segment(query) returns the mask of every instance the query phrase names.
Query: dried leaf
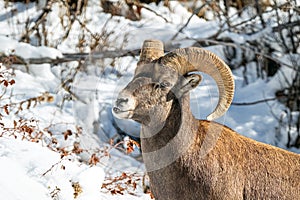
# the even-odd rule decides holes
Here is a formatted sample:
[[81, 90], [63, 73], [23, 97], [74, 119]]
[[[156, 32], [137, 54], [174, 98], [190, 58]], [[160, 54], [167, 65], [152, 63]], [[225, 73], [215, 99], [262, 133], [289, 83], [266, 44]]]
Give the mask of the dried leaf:
[[3, 107], [6, 114], [9, 115], [8, 106], [8, 104], [7, 104]]
[[73, 148], [72, 152], [76, 154], [79, 154], [83, 152], [83, 150], [84, 149], [80, 148], [80, 146], [79, 142], [75, 142], [73, 146]]
[[54, 97], [52, 96], [48, 96], [47, 98], [47, 102], [50, 103], [52, 103], [54, 101]]
[[54, 144], [58, 144], [58, 140], [57, 139], [53, 137], [51, 141], [53, 145]]
[[122, 178], [126, 178], [127, 176], [128, 175], [124, 172], [122, 172], [122, 176], [121, 174]]
[[128, 146], [126, 150], [126, 153], [129, 154], [133, 152], [134, 150], [133, 146]]
[[63, 133], [64, 135], [64, 139], [66, 140], [69, 138], [67, 137], [72, 135], [72, 131], [68, 129], [69, 130], [67, 130]]
[[15, 80], [13, 79], [9, 81], [10, 85], [11, 85], [15, 84]]
[[134, 150], [135, 145], [136, 147], [140, 148], [140, 144], [135, 141], [131, 139], [128, 139], [130, 140], [126, 142], [126, 147], [127, 145], [126, 152], [128, 154], [129, 154], [133, 152]]
[[91, 165], [95, 165], [101, 160], [95, 155], [97, 154], [92, 154], [91, 159], [90, 157], [89, 164]]
[[9, 84], [7, 80], [4, 80], [3, 83], [4, 86], [7, 87], [8, 87]]

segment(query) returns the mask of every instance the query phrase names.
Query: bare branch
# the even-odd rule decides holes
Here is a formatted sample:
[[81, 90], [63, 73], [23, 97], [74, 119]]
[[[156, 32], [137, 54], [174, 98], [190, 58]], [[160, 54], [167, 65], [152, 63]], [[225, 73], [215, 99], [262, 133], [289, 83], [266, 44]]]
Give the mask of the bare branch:
[[37, 58], [33, 58], [25, 59], [19, 56], [13, 55], [0, 55], [0, 61], [5, 59], [8, 57], [13, 57], [12, 61], [11, 59], [12, 64], [42, 64], [46, 63], [53, 64], [58, 64], [66, 62], [75, 61], [86, 60], [90, 60], [95, 59], [95, 60], [107, 58], [113, 58], [131, 56], [135, 56], [139, 55], [139, 49], [135, 50], [125, 50], [107, 51], [91, 53], [69, 53], [63, 54], [63, 57], [59, 58], [51, 58], [47, 57]]
[[177, 32], [172, 38], [171, 40], [174, 40], [178, 35], [178, 34], [182, 32], [184, 28], [186, 28], [195, 14], [193, 12], [187, 21]]
[[272, 97], [274, 98], [271, 98], [259, 100], [252, 102], [232, 102], [231, 106], [232, 105], [237, 106], [246, 106], [253, 105], [261, 103], [265, 103], [269, 101], [274, 101], [278, 99], [276, 97]]
[[133, 3], [138, 7], [144, 8], [145, 9], [151, 12], [152, 12], [159, 17], [161, 17], [164, 21], [168, 23], [170, 21], [168, 19], [158, 13], [154, 10], [152, 9], [148, 6], [147, 5], [135, 2]]

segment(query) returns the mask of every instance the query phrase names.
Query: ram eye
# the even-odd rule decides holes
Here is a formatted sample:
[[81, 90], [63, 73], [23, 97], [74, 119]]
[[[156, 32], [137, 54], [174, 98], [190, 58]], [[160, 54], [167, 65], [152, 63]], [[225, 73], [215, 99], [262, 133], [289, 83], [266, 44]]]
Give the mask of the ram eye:
[[160, 83], [160, 88], [164, 89], [165, 88], [171, 87], [171, 83], [167, 82], [168, 81], [164, 81]]

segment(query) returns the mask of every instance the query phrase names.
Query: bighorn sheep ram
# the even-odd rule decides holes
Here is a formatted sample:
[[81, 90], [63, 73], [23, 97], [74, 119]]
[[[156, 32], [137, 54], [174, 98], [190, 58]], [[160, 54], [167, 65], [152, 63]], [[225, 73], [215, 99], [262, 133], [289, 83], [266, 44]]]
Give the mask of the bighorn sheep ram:
[[[163, 200], [185, 200], [214, 199], [219, 200], [224, 199], [228, 200], [249, 199], [288, 199], [293, 200], [300, 199], [300, 155], [258, 142], [240, 135], [226, 126], [212, 121], [221, 116], [227, 111], [233, 99], [234, 87], [234, 81], [230, 69], [219, 57], [204, 49], [192, 47], [179, 49], [164, 55], [162, 42], [155, 40], [145, 40], [133, 80], [120, 92], [113, 109], [114, 116], [125, 119], [132, 119], [142, 124], [141, 133], [141, 144], [144, 162], [150, 178], [151, 190], [156, 199]], [[194, 118], [190, 109], [190, 102], [189, 91], [197, 86], [201, 82], [201, 77], [196, 71], [207, 73], [215, 80], [219, 91], [219, 101], [214, 111], [206, 118], [209, 120], [198, 120]]]

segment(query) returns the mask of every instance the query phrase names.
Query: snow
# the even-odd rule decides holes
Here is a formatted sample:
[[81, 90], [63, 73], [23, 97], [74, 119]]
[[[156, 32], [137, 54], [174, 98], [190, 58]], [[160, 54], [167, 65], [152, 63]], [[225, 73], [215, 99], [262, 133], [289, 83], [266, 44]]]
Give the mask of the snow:
[[55, 49], [43, 46], [37, 47], [35, 47], [29, 44], [21, 42], [17, 42], [17, 41], [12, 39], [5, 36], [0, 36], [1, 44], [0, 51], [9, 55], [12, 53], [23, 58], [23, 59], [34, 58], [51, 58], [53, 59], [62, 57], [62, 53], [59, 51]]
[[[1, 156], [1, 164], [0, 168], [2, 180], [6, 181], [1, 183], [1, 190], [0, 195], [1, 199], [51, 199], [48, 193], [49, 188], [53, 188], [55, 183], [59, 187], [66, 187], [69, 183], [69, 181], [72, 177], [59, 167], [57, 167], [51, 171], [51, 175], [43, 175], [53, 164], [59, 162], [59, 154], [53, 152], [46, 148], [34, 143], [23, 141], [19, 141], [14, 139], [0, 138]], [[66, 162], [65, 164], [76, 171], [80, 170], [80, 166], [73, 162]], [[68, 193], [64, 194], [64, 189], [62, 195], [69, 199], [73, 198]], [[60, 176], [59, 181], [55, 180], [56, 176]]]
[[0, 138], [0, 173], [1, 177], [0, 186], [0, 198], [10, 200], [27, 199], [42, 200], [51, 200], [51, 192], [55, 191], [55, 188], [60, 188], [58, 195], [59, 199], [74, 199], [73, 195], [74, 191], [72, 187], [71, 183], [79, 183], [83, 191], [77, 199], [83, 200], [88, 199], [92, 200], [99, 199], [117, 199], [124, 200], [129, 198], [134, 199], [142, 199], [135, 197], [129, 197], [125, 195], [112, 197], [110, 195], [100, 192], [100, 189], [105, 177], [104, 168], [96, 166], [90, 167], [69, 159], [61, 160], [59, 154], [49, 150], [48, 148], [31, 142], [17, 140], [9, 138]]
[[[0, 104], [2, 117], [0, 127], [1, 132], [0, 143], [0, 199], [10, 200], [27, 199], [51, 200], [55, 199], [64, 200], [78, 199], [83, 200], [106, 199], [111, 200], [150, 199], [150, 195], [143, 192], [141, 181], [145, 171], [143, 163], [139, 161], [140, 152], [136, 146], [131, 156], [125, 153], [127, 137], [123, 138], [118, 134], [118, 129], [135, 138], [139, 136], [140, 125], [134, 121], [114, 119], [111, 108], [117, 94], [132, 78], [138, 57], [128, 57], [115, 59], [87, 60], [79, 67], [77, 62], [57, 64], [38, 64], [18, 65], [2, 64], [0, 69], [9, 71], [16, 83], [5, 88], [1, 85], [1, 95]], [[70, 23], [66, 12], [59, 3], [54, 3], [46, 21], [48, 46], [39, 46], [34, 42], [30, 44], [18, 41], [25, 30], [26, 19], [31, 18], [29, 27], [33, 27], [35, 18], [41, 13], [34, 4], [10, 3], [8, 7], [3, 0], [0, 5], [0, 55], [17, 55], [26, 61], [30, 58], [49, 58], [54, 59], [63, 57], [63, 53], [85, 52], [93, 54], [94, 50], [88, 45], [78, 46], [78, 41], [83, 38], [88, 42], [94, 41], [91, 33], [102, 33], [99, 50], [130, 49], [139, 49], [145, 39], [155, 38], [164, 41], [165, 45], [175, 45], [185, 47], [193, 45], [197, 39], [204, 40], [217, 33], [219, 25], [217, 20], [206, 21], [194, 15], [187, 26], [178, 35], [178, 30], [186, 24], [192, 14], [183, 6], [175, 1], [170, 1], [170, 8], [164, 7], [162, 3], [158, 5], [152, 3], [147, 6], [157, 13], [145, 9], [141, 9], [141, 20], [133, 22], [123, 17], [103, 13], [98, 1], [91, 1], [84, 16], [80, 16], [80, 20], [84, 21], [88, 30], [83, 30], [79, 22], [75, 20], [66, 38], [63, 30]], [[285, 148], [288, 139], [283, 135], [279, 141], [274, 129], [278, 125], [278, 121], [274, 115], [282, 117], [283, 121], [288, 117], [284, 114], [285, 106], [277, 101], [245, 106], [232, 105], [226, 115], [218, 120], [241, 134], [263, 142]], [[244, 85], [244, 73], [242, 67], [233, 71], [236, 84], [234, 102], [251, 102], [274, 97], [274, 93], [290, 84], [285, 77], [292, 77], [295, 73], [291, 60], [299, 61], [299, 55], [285, 55], [277, 54], [277, 58], [284, 64], [276, 74], [267, 80], [256, 78], [256, 63], [247, 63], [248, 74], [246, 74], [249, 84]], [[204, 73], [201, 85], [191, 93], [191, 109], [196, 118], [203, 119], [215, 108], [218, 100], [218, 92], [214, 81]], [[124, 172], [138, 176], [137, 187], [132, 193], [113, 194], [100, 186]], [[220, 34], [218, 38], [229, 38], [238, 45], [270, 33], [272, 29], [269, 26], [253, 35], [240, 34], [227, 31]], [[35, 127], [32, 136], [20, 131], [8, 132], [21, 123], [20, 119], [25, 120], [25, 124]], [[225, 59], [224, 50], [220, 44], [205, 48]], [[34, 105], [34, 99], [46, 93], [53, 97], [53, 101], [41, 101]], [[244, 13], [239, 19], [236, 15], [236, 10], [230, 10], [231, 14], [237, 23], [252, 17]], [[15, 107], [9, 108], [9, 115], [3, 112], [3, 105], [15, 103]], [[72, 152], [76, 143], [84, 151], [76, 153]], [[89, 163], [94, 154], [100, 159], [93, 164]], [[42, 132], [42, 138], [35, 141], [32, 137]], [[19, 110], [18, 105], [24, 100], [23, 110]], [[241, 55], [231, 62], [240, 63]], [[79, 188], [77, 196], [75, 197], [75, 185]], [[300, 152], [297, 148], [290, 148], [291, 151]], [[66, 155], [62, 156], [63, 150], [68, 151]], [[293, 138], [296, 134], [296, 130], [292, 130]], [[53, 139], [57, 139], [57, 143], [52, 143]], [[31, 98], [31, 106], [27, 101]], [[293, 116], [300, 115], [296, 111]], [[66, 136], [68, 130], [71, 134]]]
[[99, 194], [99, 186], [101, 186], [104, 180], [105, 176], [103, 169], [104, 168], [96, 167], [92, 167], [84, 171], [78, 175], [78, 182], [81, 184], [83, 192], [81, 198], [82, 199], [91, 199], [96, 196], [96, 198]]

